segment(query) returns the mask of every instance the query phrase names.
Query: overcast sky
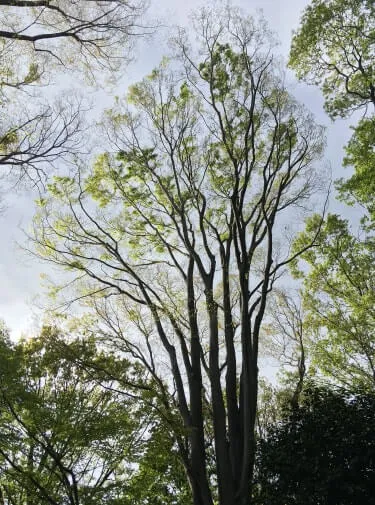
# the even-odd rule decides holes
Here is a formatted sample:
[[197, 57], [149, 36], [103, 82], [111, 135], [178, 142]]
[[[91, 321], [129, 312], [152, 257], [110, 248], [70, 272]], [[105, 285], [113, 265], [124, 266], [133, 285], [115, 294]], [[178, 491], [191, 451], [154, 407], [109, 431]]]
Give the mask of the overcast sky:
[[[22, 245], [25, 241], [22, 229], [27, 229], [30, 225], [33, 213], [33, 202], [37, 195], [29, 191], [5, 196], [7, 207], [0, 217], [1, 246], [0, 251], [0, 316], [10, 328], [14, 337], [33, 330], [42, 317], [35, 307], [35, 297], [43, 295], [40, 274], [47, 270], [45, 266], [26, 256], [17, 243]], [[314, 113], [318, 121], [327, 126], [327, 140], [326, 161], [332, 166], [333, 179], [345, 175], [341, 168], [342, 148], [350, 136], [348, 122], [340, 121], [332, 124], [323, 111], [323, 101], [318, 89], [293, 82], [291, 74], [291, 92]], [[292, 31], [298, 27], [300, 16], [304, 7], [309, 3], [304, 0], [247, 0], [232, 3], [240, 6], [249, 14], [261, 8], [271, 27], [276, 33], [280, 41], [279, 51], [286, 60], [290, 44]], [[146, 74], [157, 64], [164, 50], [162, 41], [167, 38], [168, 30], [166, 28], [153, 40], [141, 43], [136, 51], [136, 61], [129, 67], [118, 88], [110, 93], [120, 95], [126, 89], [126, 85]], [[190, 10], [202, 5], [201, 0], [152, 0], [150, 15], [158, 17], [163, 24], [175, 23], [188, 25], [188, 15]], [[103, 90], [96, 95], [100, 98], [100, 106], [111, 104], [111, 97]], [[330, 210], [339, 211], [340, 207], [332, 200]]]

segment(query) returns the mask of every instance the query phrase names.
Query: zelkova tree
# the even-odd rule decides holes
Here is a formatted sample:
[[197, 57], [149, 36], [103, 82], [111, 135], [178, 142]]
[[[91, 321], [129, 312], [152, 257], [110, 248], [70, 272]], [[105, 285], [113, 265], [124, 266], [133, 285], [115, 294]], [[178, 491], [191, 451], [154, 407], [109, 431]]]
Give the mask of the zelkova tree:
[[[76, 178], [59, 177], [49, 186], [49, 196], [41, 201], [33, 235], [38, 255], [72, 272], [69, 288], [76, 287], [75, 298], [84, 300], [103, 316], [103, 332], [108, 342], [141, 361], [167, 399], [164, 416], [176, 409], [181, 420], [174, 427], [179, 450], [192, 490], [195, 505], [243, 505], [251, 503], [251, 487], [255, 450], [254, 429], [257, 407], [259, 334], [269, 294], [284, 268], [293, 258], [284, 231], [287, 211], [302, 205], [319, 186], [314, 167], [322, 152], [322, 129], [315, 124], [311, 116], [288, 93], [271, 55], [272, 43], [266, 26], [229, 9], [219, 12], [202, 11], [193, 20], [199, 46], [195, 52], [182, 33], [174, 42], [177, 58], [166, 60], [141, 82], [131, 87], [124, 107], [120, 106], [108, 114], [108, 132], [114, 143], [114, 153], [107, 152], [97, 159], [91, 171], [78, 170]], [[294, 257], [314, 244], [314, 236]]]
[[84, 108], [78, 100], [74, 101], [63, 95], [58, 104], [52, 105], [41, 97], [43, 88], [50, 83], [54, 74], [68, 71], [83, 75], [93, 82], [104, 72], [118, 69], [122, 61], [129, 59], [129, 50], [136, 35], [140, 34], [138, 21], [145, 8], [144, 1], [109, 0], [99, 1], [84, 0], [79, 2], [71, 0], [64, 1], [36, 0], [25, 1], [3, 0], [0, 4], [0, 109], [0, 164], [2, 171], [9, 170], [17, 177], [30, 177], [34, 180], [39, 179], [46, 167], [68, 153], [77, 151], [79, 147], [78, 139], [82, 129], [81, 114]]

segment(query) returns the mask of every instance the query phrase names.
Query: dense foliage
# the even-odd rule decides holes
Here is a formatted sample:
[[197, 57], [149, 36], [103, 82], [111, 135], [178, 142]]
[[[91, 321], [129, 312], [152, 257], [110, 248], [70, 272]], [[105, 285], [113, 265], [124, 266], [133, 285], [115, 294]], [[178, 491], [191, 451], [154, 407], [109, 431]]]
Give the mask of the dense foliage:
[[[1, 341], [0, 403], [1, 407], [0, 424], [0, 490], [4, 501], [21, 505], [40, 504], [91, 505], [99, 500], [110, 505], [134, 503], [134, 495], [139, 503], [154, 503], [183, 504], [182, 497], [189, 498], [189, 492], [181, 478], [181, 465], [174, 455], [173, 440], [165, 429], [161, 430], [157, 410], [152, 407], [154, 395], [149, 393], [152, 389], [129, 363], [99, 350], [92, 339], [63, 337], [55, 328], [45, 328], [40, 337], [11, 344], [4, 331]], [[134, 394], [142, 389], [145, 394]]]
[[258, 502], [262, 504], [277, 505], [355, 505], [359, 503], [375, 504], [375, 443], [373, 421], [375, 413], [375, 397], [373, 393], [352, 393], [326, 387], [318, 387], [310, 384], [305, 389], [300, 406], [271, 427], [266, 435], [259, 443], [257, 472]]

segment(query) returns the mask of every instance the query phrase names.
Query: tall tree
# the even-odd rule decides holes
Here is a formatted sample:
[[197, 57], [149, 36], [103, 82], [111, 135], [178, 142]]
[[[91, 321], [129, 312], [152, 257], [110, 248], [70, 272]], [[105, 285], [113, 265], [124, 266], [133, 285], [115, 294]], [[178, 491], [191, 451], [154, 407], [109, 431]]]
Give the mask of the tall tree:
[[[269, 294], [285, 266], [293, 259], [279, 225], [286, 210], [303, 203], [317, 187], [314, 164], [322, 154], [322, 129], [316, 126], [311, 116], [288, 93], [272, 61], [272, 46], [266, 26], [229, 9], [218, 11], [202, 10], [192, 21], [200, 46], [195, 52], [182, 32], [175, 42], [176, 59], [166, 60], [145, 79], [131, 88], [127, 99], [129, 106], [112, 111], [108, 120], [116, 154], [106, 153], [98, 158], [91, 173], [78, 172], [76, 178], [59, 177], [50, 186], [50, 196], [40, 203], [40, 211], [35, 221], [34, 238], [38, 255], [71, 271], [78, 291], [74, 296], [88, 301], [103, 318], [102, 329], [108, 340], [141, 361], [169, 401], [165, 408], [166, 418], [177, 410], [180, 420], [174, 433], [191, 486], [195, 505], [212, 505], [214, 499], [221, 505], [246, 505], [251, 502], [251, 485], [255, 453], [254, 433], [257, 407], [259, 334]], [[310, 247], [305, 244], [293, 257]], [[188, 438], [185, 445], [181, 440], [181, 433]], [[209, 456], [212, 439], [214, 457]], [[170, 379], [160, 380], [170, 372]]]

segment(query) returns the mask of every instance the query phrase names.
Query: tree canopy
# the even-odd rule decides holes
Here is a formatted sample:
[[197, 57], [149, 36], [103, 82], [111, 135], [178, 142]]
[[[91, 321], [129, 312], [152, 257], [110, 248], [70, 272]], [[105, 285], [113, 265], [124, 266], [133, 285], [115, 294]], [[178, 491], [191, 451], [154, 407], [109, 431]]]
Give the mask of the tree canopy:
[[141, 1], [130, 2], [121, 0], [87, 1], [76, 2], [72, 0], [52, 2], [48, 1], [4, 1], [0, 2], [1, 17], [0, 26], [0, 103], [1, 107], [0, 148], [0, 165], [14, 178], [30, 179], [34, 182], [40, 180], [47, 169], [62, 161], [69, 154], [78, 154], [82, 145], [83, 126], [81, 117], [85, 108], [79, 99], [75, 100], [66, 95], [53, 104], [50, 99], [46, 100], [44, 88], [49, 86], [56, 73], [62, 75], [74, 72], [77, 76], [83, 73], [92, 83], [99, 79], [99, 75], [119, 68], [122, 61], [128, 61], [133, 39], [142, 32], [137, 22], [145, 9], [145, 4]]
[[305, 79], [309, 82], [320, 85], [326, 100], [326, 110], [332, 116], [345, 116], [354, 110], [368, 105], [375, 106], [374, 58], [375, 40], [375, 8], [372, 0], [313, 0], [304, 13], [301, 20], [301, 25], [294, 35], [291, 48], [289, 65], [296, 71], [298, 77]]
[[[0, 324], [0, 502], [7, 505], [133, 505], [243, 505], [302, 504], [343, 505], [374, 502], [374, 431], [373, 427], [375, 364], [374, 327], [375, 208], [373, 194], [373, 5], [370, 1], [314, 0], [305, 10], [292, 43], [290, 64], [300, 78], [321, 86], [330, 118], [347, 117], [358, 109], [364, 113], [354, 128], [342, 163], [355, 173], [336, 181], [337, 196], [348, 207], [362, 208], [362, 217], [356, 222], [327, 212], [326, 179], [323, 172], [324, 132], [310, 112], [293, 97], [280, 60], [275, 55], [275, 39], [263, 18], [248, 16], [238, 9], [221, 3], [196, 10], [187, 29], [177, 28], [169, 41], [169, 52], [154, 69], [120, 95], [95, 127], [102, 137], [89, 138], [84, 119], [85, 98], [78, 100], [70, 90], [55, 103], [50, 98], [55, 71], [71, 80], [77, 75], [102, 86], [128, 60], [131, 44], [144, 28], [144, 1], [0, 0], [0, 165], [14, 177], [29, 177], [36, 185], [42, 177], [30, 238], [29, 252], [53, 266], [45, 327], [34, 336], [12, 341], [6, 328]], [[79, 153], [97, 140], [91, 161]], [[269, 354], [280, 373], [270, 382]]]
[[5, 503], [24, 505], [36, 504], [61, 505], [90, 505], [100, 500], [111, 505], [136, 503], [167, 503], [171, 505], [189, 503], [189, 490], [184, 479], [181, 464], [175, 455], [174, 441], [162, 424], [153, 403], [156, 399], [151, 386], [141, 379], [140, 372], [127, 361], [113, 354], [103, 352], [92, 338], [63, 334], [55, 328], [45, 327], [39, 337], [12, 344], [4, 332], [1, 340], [0, 415], [1, 438], [0, 457], [0, 496]]
[[[93, 503], [99, 499], [111, 504], [124, 494], [122, 482], [124, 476], [131, 473], [126, 461], [134, 462], [134, 455], [139, 449], [136, 434], [145, 430], [137, 418], [135, 404], [130, 400], [124, 401], [119, 395], [110, 390], [111, 383], [107, 381], [107, 389], [96, 383], [90, 376], [62, 355], [61, 350], [56, 354], [54, 331], [46, 328], [40, 338], [13, 344], [3, 341], [7, 352], [2, 353], [0, 393], [1, 413], [0, 419], [1, 431], [0, 466], [1, 470], [0, 485], [2, 498], [7, 503], [29, 504], [40, 503], [53, 505], [62, 504], [76, 505]], [[66, 345], [78, 348], [81, 360], [99, 358], [94, 343], [76, 341]]]
[[[193, 23], [201, 45], [197, 54], [183, 33], [173, 42], [178, 59], [164, 61], [148, 76], [130, 88], [125, 108], [114, 109], [108, 114], [109, 133], [114, 140], [115, 154], [108, 152], [98, 157], [91, 171], [79, 171], [76, 177], [57, 177], [49, 187], [49, 196], [41, 201], [34, 228], [34, 241], [39, 255], [66, 268], [75, 275], [78, 292], [73, 296], [87, 299], [115, 335], [120, 335], [126, 350], [137, 357], [158, 382], [162, 377], [159, 354], [163, 355], [173, 379], [173, 386], [165, 394], [171, 395], [188, 438], [188, 446], [179, 448], [197, 505], [210, 505], [218, 498], [220, 505], [247, 504], [250, 498], [250, 485], [255, 452], [254, 432], [257, 397], [259, 333], [269, 293], [281, 272], [292, 259], [287, 244], [278, 247], [281, 217], [285, 210], [306, 201], [319, 186], [314, 165], [320, 158], [323, 146], [322, 129], [315, 124], [310, 114], [290, 96], [277, 69], [272, 67], [271, 42], [263, 22], [258, 26], [252, 18], [242, 18], [234, 9], [221, 11], [200, 11]], [[208, 476], [205, 424], [212, 424], [215, 455], [213, 477]], [[125, 334], [125, 324], [133, 325], [131, 333]], [[296, 256], [311, 245], [306, 243]]]
[[257, 503], [308, 505], [352, 505], [360, 503], [375, 504], [374, 492], [375, 452], [372, 421], [374, 415], [375, 401], [374, 395], [359, 392], [347, 393], [327, 387], [309, 385], [305, 390], [301, 407], [272, 427], [265, 438], [260, 441], [258, 457], [259, 494]]
[[[310, 267], [309, 274], [303, 274], [301, 270], [297, 274], [304, 276], [304, 298], [306, 309], [306, 325], [312, 338], [312, 353], [317, 367], [333, 379], [350, 388], [354, 385], [373, 390], [375, 377], [374, 358], [374, 332], [375, 326], [373, 273], [375, 264], [374, 240], [370, 237], [359, 238], [352, 233], [347, 222], [336, 215], [329, 215], [320, 235], [319, 246], [305, 253], [302, 257]], [[311, 219], [305, 231], [298, 239], [299, 243], [309, 242], [311, 234], [315, 235], [317, 222]]]

